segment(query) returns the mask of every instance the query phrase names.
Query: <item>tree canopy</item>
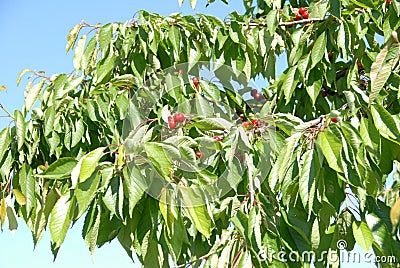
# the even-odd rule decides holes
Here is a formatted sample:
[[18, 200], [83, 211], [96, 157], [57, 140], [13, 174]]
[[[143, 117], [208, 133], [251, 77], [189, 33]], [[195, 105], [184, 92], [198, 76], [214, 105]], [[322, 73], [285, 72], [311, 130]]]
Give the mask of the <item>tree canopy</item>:
[[[400, 259], [400, 177], [400, 75], [398, 29], [400, 25], [400, 0], [304, 1], [244, 0], [246, 14], [231, 13], [223, 19], [203, 14], [192, 16], [173, 14], [167, 17], [141, 10], [132, 21], [92, 25], [83, 21], [72, 28], [68, 35], [66, 51], [73, 51], [74, 72], [51, 75], [28, 69], [21, 72], [17, 84], [24, 75], [30, 74], [23, 108], [8, 114], [13, 123], [0, 132], [0, 224], [7, 222], [10, 230], [16, 230], [18, 217], [23, 219], [32, 232], [34, 243], [38, 243], [47, 228], [51, 231], [51, 249], [55, 257], [73, 223], [84, 216], [82, 235], [91, 252], [116, 238], [131, 257], [135, 253], [143, 265], [149, 267], [185, 266], [224, 267], [307, 267], [313, 262], [315, 267], [340, 266], [340, 260], [332, 260], [325, 252], [340, 249], [352, 250], [356, 243], [366, 252], [371, 249], [377, 257], [394, 256], [397, 264]], [[285, 66], [281, 74], [277, 70], [277, 61], [283, 61]], [[316, 260], [312, 260], [302, 253], [315, 252]], [[292, 258], [279, 258], [277, 252], [283, 252]], [[259, 89], [254, 80], [262, 81], [266, 84]], [[381, 263], [382, 267], [393, 267], [396, 263]], [[194, 8], [196, 0], [189, 2]]]

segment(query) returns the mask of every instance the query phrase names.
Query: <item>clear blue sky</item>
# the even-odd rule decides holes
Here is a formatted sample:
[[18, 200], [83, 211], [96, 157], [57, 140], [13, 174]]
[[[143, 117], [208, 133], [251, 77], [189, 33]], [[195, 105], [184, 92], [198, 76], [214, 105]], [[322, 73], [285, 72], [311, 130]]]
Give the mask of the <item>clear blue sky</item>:
[[[72, 54], [65, 55], [66, 36], [72, 27], [83, 19], [92, 24], [129, 20], [136, 11], [143, 9], [165, 15], [177, 12], [181, 12], [185, 14], [204, 13], [212, 14], [224, 18], [231, 10], [243, 11], [242, 0], [232, 0], [232, 4], [228, 7], [218, 1], [205, 9], [205, 0], [199, 0], [198, 8], [194, 11], [190, 9], [189, 0], [180, 8], [175, 0], [116, 0], [112, 1], [98, 0], [71, 1], [29, 0], [7, 1], [2, 0], [0, 4], [0, 85], [7, 85], [8, 92], [0, 92], [0, 102], [11, 112], [23, 106], [25, 81], [17, 88], [15, 82], [19, 72], [25, 68], [40, 70], [45, 70], [48, 75], [55, 73], [68, 73], [73, 70], [72, 61]], [[59, 252], [57, 260], [53, 263], [53, 259], [50, 249], [50, 236], [48, 231], [34, 251], [31, 235], [25, 224], [21, 221], [17, 232], [12, 236], [7, 229], [0, 235], [0, 268], [45, 267], [112, 267], [116, 265], [120, 267], [140, 267], [137, 263], [133, 264], [118, 242], [114, 241], [96, 250], [93, 262], [89, 251], [81, 236], [82, 221], [79, 221], [69, 232], [66, 239]], [[0, 130], [8, 124], [9, 120], [0, 117]], [[364, 264], [358, 267], [368, 267]], [[343, 267], [350, 267], [346, 263]], [[359, 266], [352, 263], [352, 267]], [[1, 110], [0, 115], [5, 115]]]

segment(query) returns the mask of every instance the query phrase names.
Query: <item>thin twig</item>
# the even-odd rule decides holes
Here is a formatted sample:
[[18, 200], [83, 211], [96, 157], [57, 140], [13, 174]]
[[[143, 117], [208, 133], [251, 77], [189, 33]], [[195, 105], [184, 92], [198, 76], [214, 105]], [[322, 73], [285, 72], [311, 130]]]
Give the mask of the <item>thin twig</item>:
[[13, 118], [12, 114], [1, 104], [0, 103], [0, 108], [7, 113], [9, 117]]

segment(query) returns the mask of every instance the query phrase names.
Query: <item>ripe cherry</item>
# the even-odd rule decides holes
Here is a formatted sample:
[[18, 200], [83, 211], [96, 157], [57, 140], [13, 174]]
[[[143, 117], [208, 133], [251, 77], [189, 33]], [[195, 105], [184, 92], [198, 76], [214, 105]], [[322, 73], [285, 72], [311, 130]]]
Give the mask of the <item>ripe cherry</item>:
[[300, 15], [297, 13], [295, 16], [295, 21], [301, 20], [302, 19]]
[[195, 152], [196, 157], [200, 159], [201, 160], [203, 160], [205, 156], [204, 152], [198, 151]]
[[255, 119], [254, 118], [251, 122], [251, 124], [255, 127], [259, 125], [259, 120]]
[[253, 96], [259, 92], [255, 89], [252, 89], [251, 92], [251, 96], [255, 97]]
[[302, 15], [306, 12], [307, 12], [307, 9], [303, 7], [300, 7], [298, 11], [299, 14]]
[[309, 18], [309, 14], [308, 11], [305, 11], [302, 15], [303, 19], [308, 19]]
[[261, 100], [263, 96], [261, 93], [257, 92], [258, 93], [255, 93], [253, 97], [254, 97], [255, 100]]
[[249, 127], [251, 123], [249, 122], [244, 122], [243, 121], [242, 126], [246, 128], [247, 127]]
[[386, 0], [386, 4], [390, 5], [391, 4], [391, 0]]
[[359, 61], [358, 60], [357, 65], [359, 70], [362, 70], [364, 68], [362, 63]]
[[184, 122], [185, 120], [185, 115], [181, 113], [176, 113], [174, 116], [174, 120], [177, 122]]
[[333, 52], [331, 50], [328, 54], [328, 57], [329, 61], [332, 61], [333, 56]]
[[333, 123], [337, 123], [338, 121], [339, 120], [335, 117], [332, 117], [331, 120]]
[[176, 126], [177, 125], [175, 120], [171, 118], [172, 119], [168, 119], [168, 125], [170, 129], [174, 129]]
[[322, 97], [327, 97], [328, 93], [325, 91], [323, 92], [322, 93]]
[[212, 138], [219, 142], [221, 141], [221, 137], [219, 136], [215, 136]]
[[197, 87], [199, 83], [199, 78], [197, 77], [193, 77], [192, 81], [193, 81], [194, 86]]

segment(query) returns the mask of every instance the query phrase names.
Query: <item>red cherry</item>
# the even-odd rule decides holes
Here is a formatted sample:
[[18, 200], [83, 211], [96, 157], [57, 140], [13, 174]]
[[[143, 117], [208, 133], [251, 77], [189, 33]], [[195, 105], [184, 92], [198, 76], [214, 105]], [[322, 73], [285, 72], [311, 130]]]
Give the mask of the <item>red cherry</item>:
[[364, 68], [362, 63], [359, 61], [358, 60], [357, 65], [359, 70], [362, 70]]
[[307, 12], [307, 9], [303, 7], [300, 7], [298, 11], [299, 14], [302, 15], [306, 12]]
[[263, 96], [262, 94], [257, 92], [254, 96], [253, 96], [255, 100], [261, 100]]
[[333, 57], [333, 52], [332, 51], [328, 53], [328, 57], [329, 61], [331, 61]]
[[215, 136], [212, 138], [219, 142], [221, 141], [221, 137], [219, 136]]
[[301, 20], [301, 16], [297, 13], [295, 17], [295, 21]]
[[251, 122], [251, 124], [255, 127], [259, 125], [259, 120], [255, 119], [254, 118]]
[[322, 97], [326, 97], [328, 95], [326, 91], [322, 92]]
[[177, 122], [181, 122], [185, 121], [185, 115], [181, 113], [176, 113], [174, 116], [174, 120]]
[[197, 87], [199, 83], [199, 78], [197, 77], [193, 77], [192, 82], [193, 80], [193, 84]]
[[391, 0], [386, 0], [386, 2], [389, 6], [391, 4]]
[[255, 97], [253, 96], [259, 92], [255, 89], [252, 89], [251, 92], [251, 96]]
[[168, 121], [168, 125], [170, 129], [174, 129], [176, 126], [177, 125], [175, 120], [173, 119], [169, 119]]
[[242, 126], [246, 128], [247, 127], [249, 127], [251, 123], [249, 122], [244, 122], [243, 121]]
[[335, 117], [332, 117], [331, 120], [333, 123], [337, 123], [338, 121], [339, 120]]
[[309, 18], [309, 14], [308, 11], [305, 11], [302, 15], [303, 19], [308, 19]]
[[200, 158], [198, 159], [203, 160], [205, 156], [204, 152], [198, 151], [195, 152], [197, 158]]

